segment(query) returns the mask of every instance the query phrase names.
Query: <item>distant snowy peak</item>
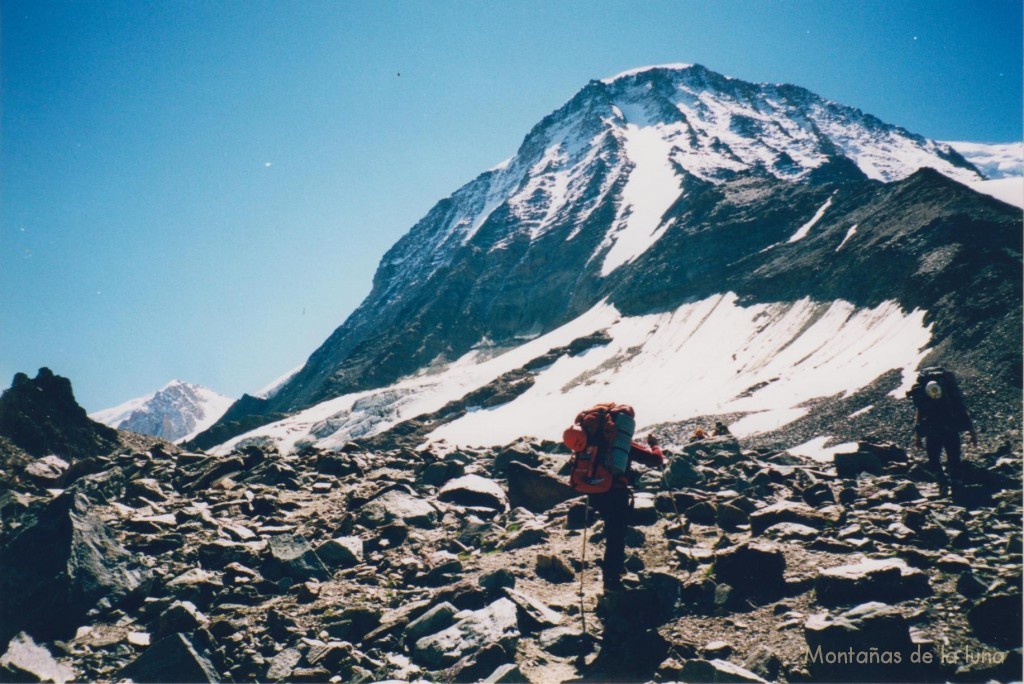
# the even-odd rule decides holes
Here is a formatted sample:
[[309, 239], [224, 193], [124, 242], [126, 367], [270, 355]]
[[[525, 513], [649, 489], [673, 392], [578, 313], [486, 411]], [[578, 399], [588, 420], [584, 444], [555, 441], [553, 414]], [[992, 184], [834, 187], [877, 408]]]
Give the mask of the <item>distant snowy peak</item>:
[[174, 380], [157, 392], [128, 401], [121, 405], [91, 414], [92, 419], [115, 428], [158, 437], [173, 442], [186, 441], [214, 424], [227, 410], [234, 400], [202, 386]]

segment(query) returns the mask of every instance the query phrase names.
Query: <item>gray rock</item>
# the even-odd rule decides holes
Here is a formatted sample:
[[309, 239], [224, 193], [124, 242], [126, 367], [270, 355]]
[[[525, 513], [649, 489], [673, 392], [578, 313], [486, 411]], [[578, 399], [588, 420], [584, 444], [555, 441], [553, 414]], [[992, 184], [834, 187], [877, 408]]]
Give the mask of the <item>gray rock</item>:
[[58, 456], [54, 455], [48, 455], [31, 462], [27, 464], [24, 471], [25, 475], [38, 484], [47, 487], [54, 487], [58, 485], [69, 467], [69, 463]]
[[562, 616], [537, 599], [517, 590], [506, 588], [505, 593], [508, 598], [515, 603], [518, 611], [520, 630], [527, 631], [558, 626], [562, 621]]
[[725, 503], [721, 503], [717, 505], [716, 516], [717, 525], [724, 530], [734, 530], [743, 525], [749, 524], [749, 516], [747, 512], [735, 506]]
[[513, 550], [547, 542], [550, 536], [547, 530], [541, 524], [529, 524], [513, 533], [509, 539], [500, 546], [504, 550]]
[[517, 664], [511, 663], [507, 663], [498, 667], [492, 674], [481, 680], [482, 684], [512, 684], [526, 681]]
[[[906, 681], [907, 667], [911, 667], [911, 652], [913, 648], [907, 621], [896, 608], [879, 602], [868, 602], [835, 616], [824, 613], [813, 615], [806, 621], [804, 631], [807, 647], [807, 666], [815, 679], [827, 681]], [[914, 664], [918, 674], [923, 672], [921, 664]], [[876, 654], [874, 662], [869, 662], [873, 648]], [[862, 662], [858, 662], [859, 654], [863, 654]]]
[[362, 562], [364, 557], [364, 547], [362, 539], [356, 536], [348, 536], [331, 539], [325, 542], [316, 548], [316, 554], [326, 566], [343, 569], [352, 567]]
[[268, 579], [274, 580], [289, 577], [296, 581], [305, 581], [311, 579], [327, 580], [331, 574], [303, 536], [299, 535], [282, 534], [269, 538], [267, 548], [267, 556], [264, 562], [263, 573]]
[[137, 569], [134, 557], [116, 541], [99, 515], [92, 510], [90, 502], [81, 492], [69, 490], [49, 503], [40, 513], [34, 525], [23, 530], [0, 550], [0, 643], [5, 643], [18, 631], [25, 631], [40, 639], [68, 638], [81, 623], [86, 613], [102, 601], [104, 605], [115, 606], [128, 597], [141, 591], [149, 579], [148, 571]]
[[23, 632], [16, 635], [9, 643], [6, 651], [0, 658], [0, 679], [11, 682], [53, 682], [59, 684], [76, 679], [74, 670], [58, 663], [44, 646], [37, 645], [30, 636]]
[[269, 663], [266, 675], [266, 680], [274, 682], [288, 680], [291, 676], [293, 671], [302, 658], [302, 653], [298, 650], [294, 648], [288, 648], [275, 655]]
[[550, 654], [560, 657], [568, 657], [585, 653], [589, 645], [588, 636], [575, 629], [564, 627], [557, 627], [546, 630], [539, 635], [538, 642], [541, 648]]
[[402, 489], [392, 489], [364, 504], [360, 509], [358, 516], [358, 522], [366, 527], [375, 528], [397, 521], [416, 527], [427, 529], [433, 528], [436, 524], [438, 517], [437, 509], [425, 500]]
[[821, 532], [815, 528], [797, 523], [784, 522], [775, 524], [764, 530], [761, 535], [767, 538], [786, 541], [791, 540], [801, 540], [808, 541], [816, 539], [821, 536]]
[[509, 463], [507, 470], [508, 496], [510, 505], [514, 507], [523, 507], [535, 513], [544, 513], [565, 501], [580, 496], [566, 482], [545, 471], [514, 461]]
[[716, 524], [717, 518], [717, 511], [716, 507], [713, 503], [706, 501], [701, 501], [692, 505], [685, 509], [684, 514], [687, 519], [697, 524], [712, 525]]
[[655, 501], [653, 496], [647, 493], [639, 492], [634, 497], [634, 506], [630, 514], [630, 524], [637, 526], [648, 526], [656, 524], [659, 518], [658, 512], [655, 506]]
[[222, 680], [207, 656], [199, 650], [189, 637], [181, 633], [176, 633], [158, 641], [147, 649], [137, 658], [120, 671], [114, 679], [131, 679], [137, 682], [147, 682], [172, 684], [181, 682], [212, 683]]
[[529, 466], [537, 466], [540, 461], [540, 456], [529, 445], [522, 443], [516, 443], [501, 451], [495, 458], [494, 468], [499, 473], [507, 471], [512, 463]]
[[510, 599], [502, 598], [480, 610], [475, 611], [450, 627], [436, 634], [421, 638], [415, 644], [413, 651], [415, 659], [431, 669], [436, 669], [452, 665], [464, 657], [490, 644], [497, 644], [507, 652], [511, 652], [520, 637], [516, 605]]
[[438, 499], [444, 501], [464, 506], [489, 508], [500, 511], [505, 511], [508, 507], [508, 498], [504, 490], [498, 483], [478, 475], [469, 474], [447, 482], [438, 493]]
[[834, 453], [833, 460], [839, 478], [854, 478], [858, 475], [865, 472], [875, 474], [882, 473], [883, 464], [875, 454], [868, 452], [859, 452]]
[[716, 555], [714, 566], [716, 581], [727, 583], [743, 595], [772, 595], [781, 590], [784, 585], [784, 574], [786, 566], [785, 556], [779, 548], [769, 543], [752, 543], [748, 542], [724, 551]]
[[723, 682], [738, 683], [767, 684], [766, 680], [740, 666], [725, 660], [717, 659], [709, 660], [695, 659], [684, 662], [679, 680], [689, 682]]
[[663, 483], [666, 489], [677, 489], [702, 483], [706, 478], [696, 467], [694, 460], [691, 456], [684, 454], [679, 454], [672, 457], [663, 473]]
[[159, 616], [154, 637], [159, 639], [177, 632], [190, 632], [209, 624], [209, 620], [189, 601], [176, 601]]
[[480, 576], [478, 584], [490, 594], [495, 594], [505, 587], [513, 588], [516, 583], [516, 577], [514, 573], [506, 568], [499, 568]]
[[419, 617], [408, 624], [403, 633], [403, 638], [406, 643], [414, 643], [426, 636], [437, 633], [451, 626], [454, 622], [454, 616], [459, 612], [451, 603], [443, 602], [428, 610]]
[[820, 570], [815, 579], [815, 591], [819, 603], [826, 606], [861, 603], [871, 601], [894, 602], [931, 595], [931, 588], [928, 575], [923, 571], [910, 567], [901, 558], [867, 559], [859, 563]]

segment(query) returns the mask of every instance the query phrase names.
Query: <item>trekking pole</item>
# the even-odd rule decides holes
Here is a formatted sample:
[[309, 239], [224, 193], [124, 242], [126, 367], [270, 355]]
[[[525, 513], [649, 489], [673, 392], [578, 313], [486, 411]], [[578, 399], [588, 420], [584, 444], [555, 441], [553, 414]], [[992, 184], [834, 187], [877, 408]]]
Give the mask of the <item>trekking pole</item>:
[[589, 504], [585, 504], [584, 529], [582, 540], [581, 560], [580, 581], [579, 592], [582, 629], [582, 635], [585, 641], [587, 634], [585, 613], [584, 588], [584, 582], [586, 570], [586, 551], [588, 539]]

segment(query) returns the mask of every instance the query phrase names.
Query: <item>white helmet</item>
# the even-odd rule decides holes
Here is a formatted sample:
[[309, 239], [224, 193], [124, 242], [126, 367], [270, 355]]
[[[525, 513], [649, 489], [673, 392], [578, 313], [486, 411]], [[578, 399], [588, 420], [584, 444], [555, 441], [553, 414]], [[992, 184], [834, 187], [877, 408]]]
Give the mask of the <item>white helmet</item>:
[[941, 398], [943, 394], [941, 385], [937, 382], [933, 380], [928, 382], [925, 387], [925, 391], [930, 398], [936, 400]]

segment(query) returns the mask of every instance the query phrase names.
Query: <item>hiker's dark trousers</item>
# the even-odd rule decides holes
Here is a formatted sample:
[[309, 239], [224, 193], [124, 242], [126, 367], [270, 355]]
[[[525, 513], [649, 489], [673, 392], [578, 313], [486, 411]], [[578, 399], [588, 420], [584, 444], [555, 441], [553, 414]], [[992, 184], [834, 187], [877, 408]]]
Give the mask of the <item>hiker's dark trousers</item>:
[[625, 540], [630, 514], [630, 492], [627, 488], [616, 487], [605, 493], [589, 495], [590, 505], [600, 514], [605, 526], [605, 553], [602, 568], [603, 577], [605, 582], [618, 579], [624, 572], [625, 550]]
[[944, 449], [947, 457], [947, 466], [950, 478], [959, 479], [961, 472], [961, 463], [962, 451], [960, 433], [952, 430], [944, 430], [925, 434], [925, 445], [930, 467], [937, 473], [942, 473], [941, 454]]

